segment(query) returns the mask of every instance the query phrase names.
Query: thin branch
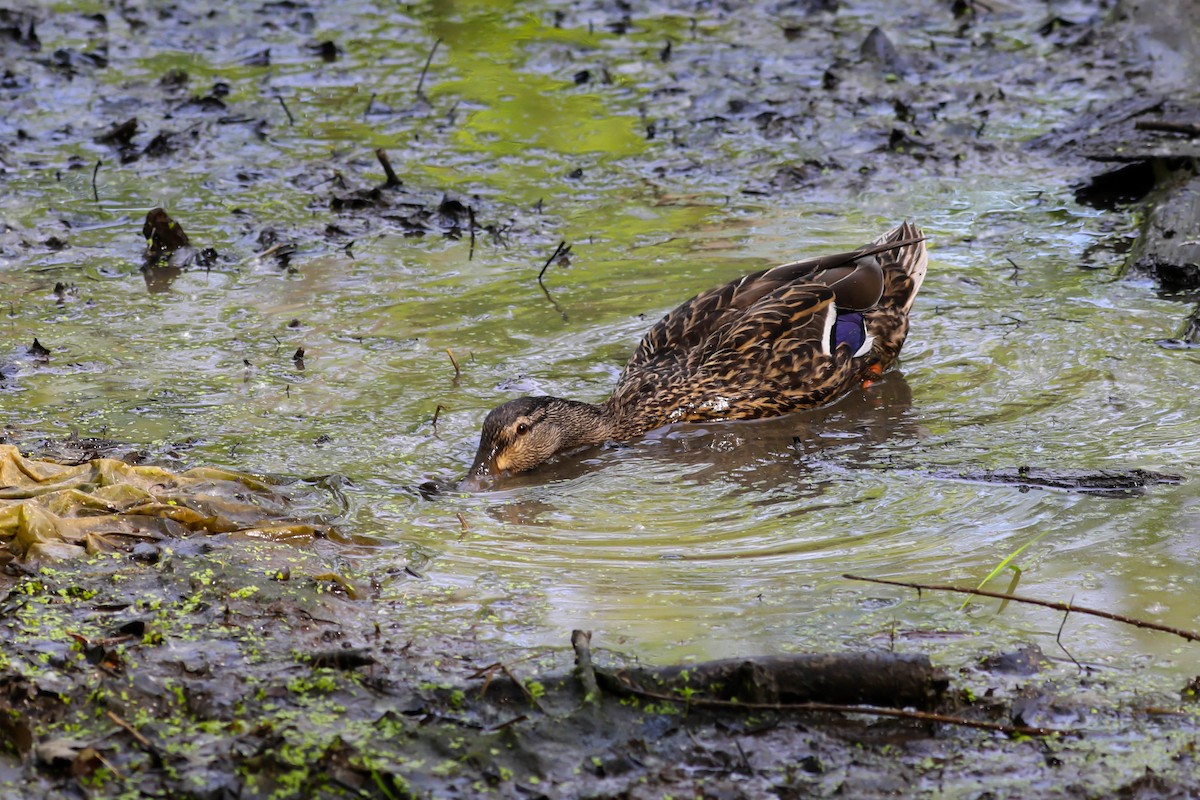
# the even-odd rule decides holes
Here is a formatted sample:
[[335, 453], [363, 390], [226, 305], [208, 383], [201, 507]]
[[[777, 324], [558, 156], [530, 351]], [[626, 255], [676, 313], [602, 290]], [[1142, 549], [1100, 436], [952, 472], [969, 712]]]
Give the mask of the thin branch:
[[537, 279], [540, 285], [543, 281], [543, 278], [548, 268], [551, 264], [562, 252], [566, 246], [565, 240], [561, 240], [554, 251], [544, 264], [540, 271]]
[[500, 667], [500, 662], [495, 662], [479, 668], [467, 676], [467, 680], [473, 680], [490, 674]]
[[500, 664], [497, 662], [479, 669], [469, 677], [474, 680], [479, 677], [486, 676], [480, 691], [480, 698], [485, 697], [488, 689]]
[[[832, 704], [815, 702], [805, 703], [750, 703], [697, 697], [693, 695], [685, 700], [691, 707], [702, 707], [759, 711], [809, 711], [833, 713], [858, 714], [916, 720], [954, 725], [998, 732], [1008, 735], [1043, 736], [1058, 736], [1079, 735], [1077, 731], [1049, 728], [1007, 725], [936, 713], [886, 707]], [[621, 690], [649, 699], [679, 703], [685, 702], [682, 697], [646, 691], [619, 680], [613, 676], [601, 673], [607, 681], [614, 681], [619, 684]]]
[[295, 126], [295, 120], [286, 103], [282, 95], [276, 95], [276, 99], [277, 99], [289, 121], [289, 126]]
[[485, 681], [480, 693], [481, 698], [485, 695], [497, 671], [503, 672], [509, 679], [521, 692], [532, 706], [545, 714], [544, 709], [525, 684], [516, 677], [508, 666], [502, 662], [496, 662], [477, 669], [467, 678], [471, 680], [486, 676]]
[[420, 99], [425, 99], [423, 92], [423, 85], [430, 65], [435, 53], [442, 41], [440, 37], [435, 41], [429, 53], [422, 69], [416, 90], [416, 96]]
[[955, 592], [1034, 605], [1061, 611], [1085, 614], [1115, 621], [1145, 629], [1154, 630], [1175, 635], [1189, 641], [1200, 641], [1200, 633], [1184, 629], [1143, 620], [1128, 616], [1061, 602], [1047, 601], [1018, 595], [950, 585], [925, 584], [866, 577], [849, 574], [842, 574], [846, 579], [915, 589], [919, 591], [925, 590]]
[[553, 298], [543, 280], [545, 274], [552, 263], [561, 256], [564, 256], [570, 252], [571, 247], [567, 244], [565, 240], [561, 240], [551, 255], [546, 261], [541, 269], [537, 278], [540, 287], [547, 299], [558, 312], [564, 321], [568, 321], [568, 317], [566, 313]]
[[438, 434], [437, 433], [437, 425], [440, 413], [445, 407], [441, 404], [437, 404], [435, 408], [435, 412], [432, 419], [431, 423], [434, 435]]
[[94, 201], [98, 203], [99, 199], [97, 183], [97, 174], [102, 164], [102, 160], [97, 160], [93, 172], [91, 185], [92, 185], [94, 197]]
[[99, 752], [95, 750], [95, 758], [117, 777], [120, 780], [124, 781], [126, 778], [114, 765]]
[[[1085, 671], [1083, 667], [1065, 646], [1061, 639], [1062, 632], [1070, 615], [1070, 610], [1065, 613], [1055, 637], [1056, 642], [1060, 648], [1075, 665], [1081, 673]], [[1074, 599], [1073, 595], [1071, 603]]]
[[386, 179], [385, 187], [389, 188], [393, 188], [401, 186], [402, 182], [397, 176], [390, 161], [389, 157], [383, 148], [379, 148], [374, 152], [385, 173]]
[[530, 704], [540, 712], [545, 713], [545, 710], [537, 699], [523, 682], [518, 679], [512, 672], [506, 664], [500, 662], [499, 668], [510, 680], [514, 684], [519, 688]]
[[734, 735], [733, 740], [739, 754], [742, 764], [744, 770], [744, 774], [749, 775], [753, 775], [754, 771], [749, 759], [742, 746], [739, 740]]
[[277, 253], [287, 247], [292, 246], [287, 242], [277, 242], [262, 251], [247, 258], [243, 263], [247, 263], [252, 259], [264, 260], [269, 257]]
[[[496, 670], [502, 666], [501, 662], [494, 662], [486, 666], [475, 669], [472, 673], [468, 675], [468, 679], [476, 679]], [[532, 652], [511, 662], [513, 664], [521, 664], [539, 658], [542, 654], [538, 652]]]
[[450, 348], [446, 348], [445, 350], [455, 370], [455, 380], [459, 379], [461, 375], [461, 371], [460, 366], [455, 356]]
[[114, 723], [131, 735], [131, 736], [140, 746], [154, 757], [161, 761], [162, 755], [158, 748], [139, 731], [128, 722], [110, 710], [105, 713], [110, 719]]
[[1013, 282], [1016, 283], [1018, 279], [1021, 268], [1013, 259], [1006, 257], [1005, 261], [1006, 260], [1010, 263], [1013, 269], [1010, 277]]
[[1155, 706], [1148, 706], [1143, 709], [1144, 713], [1154, 715], [1178, 716], [1183, 717], [1192, 715], [1192, 710], [1177, 709]]

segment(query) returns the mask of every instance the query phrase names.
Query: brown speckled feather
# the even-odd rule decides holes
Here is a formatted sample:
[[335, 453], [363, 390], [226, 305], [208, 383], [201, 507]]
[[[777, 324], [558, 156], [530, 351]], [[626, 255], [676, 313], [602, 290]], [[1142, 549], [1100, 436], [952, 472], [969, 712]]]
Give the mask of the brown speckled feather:
[[[604, 406], [616, 415], [620, 434], [636, 435], [670, 422], [758, 418], [818, 406], [849, 390], [873, 363], [885, 368], [894, 362], [907, 332], [907, 313], [925, 272], [923, 238], [918, 228], [906, 223], [857, 251], [790, 263], [752, 274], [703, 293], [670, 312], [645, 335]], [[830, 333], [837, 311], [863, 310], [864, 325], [875, 341], [869, 351], [856, 357], [845, 344], [831, 348]]]
[[[647, 332], [626, 366], [626, 371], [640, 368], [642, 364], [660, 360], [670, 353], [690, 350], [706, 340], [711, 333], [729, 324], [763, 298], [784, 287], [806, 284], [833, 285], [858, 269], [872, 269], [875, 260], [867, 257], [907, 244], [912, 244], [920, 240], [919, 231], [916, 236], [894, 242], [882, 240], [854, 251], [792, 262], [747, 275], [722, 286], [702, 292], [666, 315]], [[864, 310], [875, 303], [884, 287], [880, 286], [869, 301], [863, 303], [860, 292], [847, 299], [859, 302], [843, 303], [846, 308], [861, 306]]]

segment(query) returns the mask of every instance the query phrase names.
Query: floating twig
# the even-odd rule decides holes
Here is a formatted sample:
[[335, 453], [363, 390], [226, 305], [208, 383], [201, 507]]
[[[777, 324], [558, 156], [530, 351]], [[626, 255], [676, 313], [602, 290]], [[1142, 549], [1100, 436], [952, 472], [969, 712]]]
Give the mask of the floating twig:
[[1175, 709], [1157, 706], [1148, 706], [1143, 709], [1144, 713], [1154, 715], [1180, 716], [1181, 717], [1190, 716], [1193, 712], [1189, 709]]
[[516, 717], [487, 729], [490, 732], [494, 732], [503, 730], [515, 724], [528, 720], [528, 715], [522, 714]]
[[276, 242], [264, 250], [250, 257], [251, 258], [256, 258], [260, 260], [264, 260], [269, 257], [277, 253], [286, 247], [292, 246], [287, 242]]
[[552, 254], [546, 261], [540, 271], [537, 279], [540, 285], [543, 283], [543, 278], [548, 268], [555, 260], [563, 252], [565, 248], [569, 250], [569, 247], [563, 239], [559, 243]]
[[475, 250], [476, 240], [476, 232], [477, 224], [474, 210], [472, 206], [468, 204], [467, 208], [469, 220], [469, 227], [470, 243], [469, 256], [468, 260], [471, 261]]
[[1019, 327], [1025, 324], [1023, 320], [1011, 314], [1001, 314], [1000, 316], [1003, 321], [1001, 322], [986, 324], [980, 327], [1001, 327], [1010, 326]]
[[367, 104], [364, 110], [363, 115], [364, 119], [370, 115], [373, 105], [374, 101], [377, 96], [377, 93], [373, 92], [370, 96]]
[[437, 433], [437, 425], [440, 413], [445, 407], [441, 404], [436, 404], [435, 411], [431, 423], [433, 431], [436, 436]]
[[128, 722], [109, 709], [106, 714], [110, 720], [128, 733], [140, 746], [157, 759], [161, 759], [161, 754], [156, 746], [139, 731]]
[[295, 126], [295, 120], [286, 103], [282, 95], [276, 95], [276, 98], [283, 110], [289, 121], [289, 126]]
[[1135, 129], [1139, 130], [1156, 131], [1182, 134], [1192, 137], [1200, 137], [1200, 124], [1170, 121], [1161, 119], [1148, 119], [1135, 122]]
[[537, 280], [539, 285], [547, 299], [558, 312], [564, 321], [568, 321], [568, 316], [551, 295], [543, 280], [545, 274], [549, 267], [555, 260], [565, 256], [571, 251], [571, 246], [566, 243], [565, 240], [561, 240], [551, 255], [546, 261], [540, 271]]
[[455, 370], [455, 380], [459, 379], [461, 375], [461, 371], [460, 366], [456, 358], [451, 349], [447, 347], [445, 350]]
[[385, 173], [386, 179], [385, 186], [389, 188], [393, 188], [401, 186], [402, 182], [396, 175], [386, 151], [382, 148], [377, 148], [375, 154], [381, 165]]
[[435, 41], [429, 53], [422, 69], [416, 89], [416, 96], [420, 99], [426, 99], [423, 93], [423, 85], [432, 60], [442, 40], [438, 37]]
[[[1065, 612], [1061, 623], [1056, 635], [1056, 642], [1060, 648], [1075, 665], [1081, 673], [1085, 671], [1083, 667], [1067, 649], [1060, 638], [1070, 614], [1070, 611]], [[1073, 595], [1069, 604], [1073, 603], [1074, 597]]]
[[127, 779], [120, 770], [99, 752], [93, 749], [94, 757], [119, 780], [124, 781]]
[[466, 518], [462, 512], [456, 512], [456, 516], [459, 522], [461, 527], [464, 532], [470, 529], [467, 522]]
[[97, 174], [102, 164], [102, 160], [98, 159], [94, 167], [91, 184], [93, 189], [94, 201], [98, 203], [99, 199], [97, 181]]
[[1140, 628], [1158, 631], [1175, 635], [1189, 641], [1200, 641], [1200, 633], [1118, 614], [1067, 603], [1048, 601], [1018, 595], [951, 585], [927, 584], [866, 577], [849, 574], [842, 574], [845, 579], [923, 590], [955, 592], [1034, 605], [1061, 611], [1081, 613], [1127, 624]]
[[1012, 259], [1006, 256], [1006, 259], [1013, 269], [1012, 273], [1010, 277], [1013, 282], [1016, 283], [1020, 272], [1022, 268]]
[[470, 680], [477, 679], [486, 675], [489, 676], [485, 685], [481, 691], [481, 696], [486, 693], [487, 683], [490, 683], [491, 676], [500, 666], [500, 662], [494, 662], [483, 667], [480, 667], [466, 677]]

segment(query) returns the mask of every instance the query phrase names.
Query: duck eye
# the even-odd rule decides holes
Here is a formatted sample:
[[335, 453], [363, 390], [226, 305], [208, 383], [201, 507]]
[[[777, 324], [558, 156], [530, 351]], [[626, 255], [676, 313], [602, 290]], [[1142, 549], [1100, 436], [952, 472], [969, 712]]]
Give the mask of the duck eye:
[[520, 423], [517, 427], [515, 432], [519, 436], [526, 434], [529, 430], [528, 424], [524, 423]]

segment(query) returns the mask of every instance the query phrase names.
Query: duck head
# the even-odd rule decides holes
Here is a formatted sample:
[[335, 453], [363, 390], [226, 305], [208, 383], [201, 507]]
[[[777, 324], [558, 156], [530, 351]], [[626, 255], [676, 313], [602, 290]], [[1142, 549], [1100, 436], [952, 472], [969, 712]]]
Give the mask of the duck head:
[[479, 489], [485, 480], [530, 471], [548, 461], [559, 452], [577, 447], [599, 443], [608, 438], [608, 424], [600, 407], [584, 403], [545, 396], [519, 398], [507, 402], [490, 411], [484, 420], [479, 444], [472, 466], [460, 487], [469, 490]]

